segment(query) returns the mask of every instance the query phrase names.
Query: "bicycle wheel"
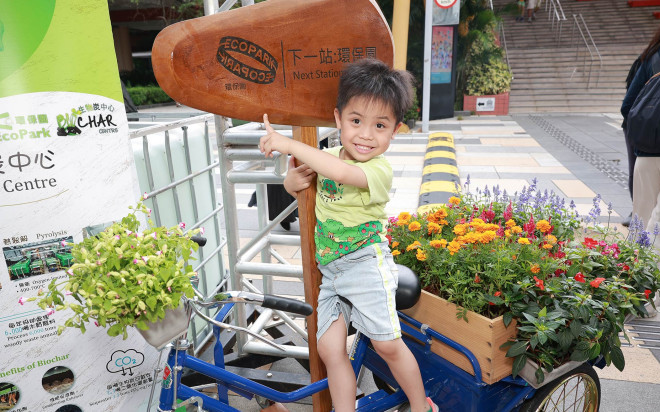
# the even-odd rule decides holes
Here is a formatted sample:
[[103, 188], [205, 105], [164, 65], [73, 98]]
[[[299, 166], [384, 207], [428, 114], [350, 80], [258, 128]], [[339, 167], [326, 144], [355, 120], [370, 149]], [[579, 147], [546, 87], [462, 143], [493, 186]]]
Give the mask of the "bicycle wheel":
[[522, 412], [598, 412], [601, 398], [601, 390], [598, 376], [591, 365], [585, 363], [540, 388], [531, 399], [525, 401], [518, 411]]

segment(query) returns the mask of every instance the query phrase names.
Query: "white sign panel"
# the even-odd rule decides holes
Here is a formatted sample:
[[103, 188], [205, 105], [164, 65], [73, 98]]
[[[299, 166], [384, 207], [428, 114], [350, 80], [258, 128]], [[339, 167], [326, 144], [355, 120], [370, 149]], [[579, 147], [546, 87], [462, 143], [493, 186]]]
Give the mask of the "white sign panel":
[[494, 111], [495, 109], [495, 98], [493, 97], [481, 97], [476, 99], [476, 110], [477, 112], [482, 111]]

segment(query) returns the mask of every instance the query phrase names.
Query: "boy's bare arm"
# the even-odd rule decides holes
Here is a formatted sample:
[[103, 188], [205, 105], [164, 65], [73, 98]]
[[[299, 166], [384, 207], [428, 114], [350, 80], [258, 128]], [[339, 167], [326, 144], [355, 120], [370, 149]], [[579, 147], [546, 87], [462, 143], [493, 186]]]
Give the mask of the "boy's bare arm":
[[289, 159], [289, 166], [287, 174], [284, 181], [284, 189], [295, 198], [297, 198], [298, 192], [308, 188], [316, 177], [316, 173], [306, 164], [302, 164], [296, 168], [294, 156]]
[[367, 179], [362, 169], [354, 165], [350, 165], [337, 157], [305, 144], [301, 142], [290, 139], [276, 132], [269, 123], [267, 115], [264, 113], [264, 122], [267, 134], [261, 138], [259, 146], [262, 153], [271, 158], [273, 150], [286, 154], [290, 154], [313, 169], [314, 171], [339, 183], [348, 184], [362, 188], [368, 187]]

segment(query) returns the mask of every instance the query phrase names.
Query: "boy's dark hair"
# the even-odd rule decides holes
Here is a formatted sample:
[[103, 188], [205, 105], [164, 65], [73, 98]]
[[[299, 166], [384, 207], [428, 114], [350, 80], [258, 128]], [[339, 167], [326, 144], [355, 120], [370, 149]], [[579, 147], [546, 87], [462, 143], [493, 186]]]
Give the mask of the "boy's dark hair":
[[397, 123], [402, 122], [405, 114], [413, 104], [413, 77], [409, 72], [392, 69], [381, 61], [373, 59], [363, 59], [345, 66], [340, 77], [336, 107], [340, 113], [352, 98], [357, 96], [381, 102], [392, 108]]

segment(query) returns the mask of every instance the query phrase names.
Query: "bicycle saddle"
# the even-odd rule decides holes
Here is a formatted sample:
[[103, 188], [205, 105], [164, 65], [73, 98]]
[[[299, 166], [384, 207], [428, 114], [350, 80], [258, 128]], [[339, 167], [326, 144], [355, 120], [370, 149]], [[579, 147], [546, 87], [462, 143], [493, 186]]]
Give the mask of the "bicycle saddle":
[[409, 268], [399, 264], [397, 264], [398, 270], [398, 287], [395, 298], [396, 304], [396, 309], [399, 310], [409, 309], [415, 305], [419, 299], [421, 292], [421, 285], [418, 276]]

